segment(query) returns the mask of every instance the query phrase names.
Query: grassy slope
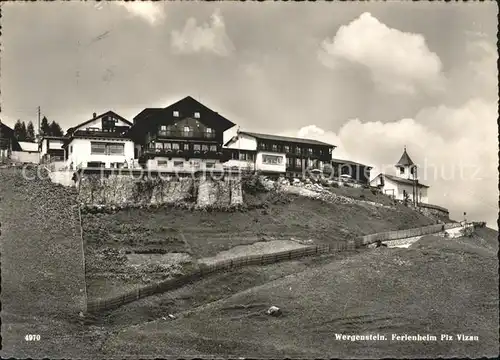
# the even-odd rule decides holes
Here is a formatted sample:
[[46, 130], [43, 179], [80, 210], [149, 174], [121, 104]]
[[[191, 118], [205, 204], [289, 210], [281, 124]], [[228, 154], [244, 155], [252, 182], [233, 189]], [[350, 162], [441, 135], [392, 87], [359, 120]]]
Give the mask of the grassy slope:
[[[109, 339], [103, 348], [108, 351], [159, 355], [169, 353], [252, 356], [291, 356], [376, 357], [415, 357], [458, 356], [463, 357], [494, 356], [498, 354], [498, 261], [494, 238], [498, 233], [483, 228], [475, 238], [452, 240], [427, 236], [408, 249], [374, 249], [286, 276], [248, 289], [222, 300], [213, 302], [180, 315], [177, 320], [161, 320], [130, 328]], [[441, 333], [479, 335], [479, 342], [360, 342], [341, 342], [334, 340], [334, 333], [358, 334], [373, 333], [390, 334], [432, 334], [439, 337]], [[271, 305], [281, 306], [285, 315], [280, 318], [267, 317], [261, 312]], [[137, 343], [135, 339], [148, 339], [143, 343]]]
[[[76, 207], [76, 191], [54, 185], [47, 180], [24, 180], [20, 169], [0, 169], [0, 220], [2, 224], [2, 233], [0, 237], [2, 262], [2, 290], [1, 294], [2, 308], [2, 357], [49, 357], [79, 355], [88, 345], [79, 335], [83, 329], [77, 324], [78, 313], [83, 307], [85, 282], [79, 224]], [[27, 334], [39, 334], [42, 339], [37, 342], [26, 342], [23, 337]], [[26, 171], [29, 176], [34, 175], [32, 171]]]
[[[255, 209], [244, 212], [200, 212], [172, 208], [168, 209], [161, 208], [148, 210], [138, 209], [123, 210], [113, 214], [100, 215], [84, 214], [84, 236], [90, 246], [124, 246], [128, 248], [149, 246], [174, 251], [187, 251], [179, 240], [185, 240], [194, 256], [199, 258], [211, 256], [238, 245], [250, 244], [260, 240], [264, 237], [274, 237], [278, 239], [314, 239], [318, 243], [342, 241], [360, 235], [382, 231], [403, 229], [433, 224], [432, 220], [401, 205], [395, 206], [394, 210], [369, 206], [321, 203], [316, 200], [290, 195], [291, 202], [286, 204], [268, 202], [268, 209]], [[160, 242], [167, 237], [173, 238], [170, 242]], [[264, 203], [268, 195], [262, 195]], [[155, 245], [148, 245], [152, 240]]]
[[[172, 208], [121, 210], [113, 214], [93, 214], [87, 213], [83, 215], [84, 236], [87, 244], [87, 280], [89, 294], [93, 297], [105, 297], [120, 294], [146, 282], [124, 263], [123, 256], [108, 256], [103, 263], [97, 255], [106, 247], [131, 251], [141, 251], [145, 249], [157, 249], [167, 252], [188, 252], [195, 258], [209, 257], [238, 245], [248, 245], [264, 239], [313, 239], [317, 244], [336, 243], [365, 234], [382, 231], [403, 229], [431, 224], [432, 220], [402, 205], [390, 209], [368, 205], [322, 203], [317, 200], [291, 195], [276, 195], [269, 193], [254, 196], [246, 195], [246, 200], [255, 203], [267, 203], [267, 207], [263, 209], [255, 209], [243, 212], [203, 212]], [[156, 278], [164, 276], [163, 272], [150, 275]], [[388, 197], [382, 197], [381, 201], [387, 201]]]

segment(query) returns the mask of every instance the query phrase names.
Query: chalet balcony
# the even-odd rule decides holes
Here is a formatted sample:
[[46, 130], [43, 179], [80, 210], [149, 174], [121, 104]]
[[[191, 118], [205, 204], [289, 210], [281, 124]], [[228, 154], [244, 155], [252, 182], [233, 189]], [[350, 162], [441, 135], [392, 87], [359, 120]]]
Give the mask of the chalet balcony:
[[216, 136], [215, 132], [187, 131], [176, 131], [160, 130], [156, 135], [156, 139], [168, 139], [173, 138], [171, 139], [179, 138], [186, 139], [209, 140], [213, 141], [216, 140]]
[[176, 150], [154, 149], [145, 149], [144, 153], [148, 158], [161, 157], [173, 158], [176, 157], [186, 158], [211, 159], [215, 159], [225, 161], [228, 155], [221, 151], [191, 150]]

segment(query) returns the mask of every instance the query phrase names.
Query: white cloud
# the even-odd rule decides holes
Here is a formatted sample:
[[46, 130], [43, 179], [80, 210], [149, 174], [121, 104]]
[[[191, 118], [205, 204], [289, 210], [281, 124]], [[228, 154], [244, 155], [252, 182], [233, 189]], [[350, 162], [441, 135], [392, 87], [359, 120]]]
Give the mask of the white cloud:
[[489, 226], [496, 227], [498, 190], [497, 155], [497, 107], [495, 103], [486, 102], [480, 99], [474, 99], [456, 108], [443, 106], [425, 109], [419, 112], [414, 119], [403, 119], [390, 123], [372, 122], [364, 123], [357, 119], [348, 121], [337, 133], [322, 130], [313, 124], [286, 135], [312, 138], [339, 146], [333, 153], [333, 158], [343, 158], [368, 164], [373, 166], [372, 178], [380, 172], [395, 173], [394, 165], [400, 158], [405, 144], [412, 159], [420, 166], [419, 175], [423, 182], [431, 186], [429, 191], [430, 202], [449, 208], [452, 217], [459, 219], [465, 210], [471, 219], [488, 221]]
[[165, 16], [164, 7], [162, 3], [157, 3], [150, 1], [135, 1], [131, 2], [119, 1], [112, 2], [126, 9], [130, 14], [132, 16], [138, 17], [148, 22], [152, 25], [158, 24]]
[[429, 50], [423, 36], [419, 34], [407, 33], [387, 26], [368, 13], [364, 13], [347, 25], [341, 26], [333, 38], [323, 40], [318, 56], [321, 62], [327, 67], [336, 68], [344, 62], [359, 64], [369, 69], [373, 82], [382, 90], [393, 93], [416, 93], [419, 89], [436, 90], [441, 90], [443, 85], [442, 65], [438, 55]]
[[206, 23], [198, 25], [196, 19], [192, 18], [188, 19], [184, 27], [181, 31], [174, 30], [171, 34], [171, 46], [176, 53], [183, 54], [189, 54], [201, 52], [207, 52], [215, 54], [219, 56], [227, 56], [233, 51], [234, 46], [227, 35], [224, 20], [218, 9], [212, 14], [210, 23]]

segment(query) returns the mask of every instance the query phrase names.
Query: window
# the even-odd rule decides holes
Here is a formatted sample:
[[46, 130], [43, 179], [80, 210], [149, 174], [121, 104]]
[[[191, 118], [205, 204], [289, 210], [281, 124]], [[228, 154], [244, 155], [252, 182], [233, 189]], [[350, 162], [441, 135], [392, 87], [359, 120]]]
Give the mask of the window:
[[212, 138], [215, 137], [215, 132], [210, 128], [206, 128], [205, 132], [205, 136], [208, 138]]
[[404, 169], [405, 168], [401, 167], [399, 168], [401, 176], [403, 173], [404, 175]]
[[312, 159], [308, 159], [307, 162], [307, 166], [309, 167], [313, 167], [314, 163]]
[[284, 145], [284, 151], [285, 153], [289, 153], [290, 151], [290, 146], [288, 145]]
[[263, 163], [266, 164], [274, 165], [278, 165], [282, 163], [282, 158], [281, 156], [267, 155], [263, 155]]
[[199, 168], [200, 167], [200, 163], [199, 161], [195, 161], [191, 160], [190, 162], [190, 166], [195, 168]]
[[239, 160], [246, 161], [247, 159], [247, 154], [245, 153], [240, 153], [239, 156]]
[[179, 117], [179, 111], [173, 111], [173, 116], [175, 117]]
[[297, 158], [295, 162], [295, 164], [297, 168], [301, 168], [302, 166], [301, 159]]
[[296, 146], [295, 151], [296, 154], [299, 155], [301, 154], [301, 148], [298, 146]]
[[201, 151], [201, 145], [199, 144], [194, 144], [193, 146], [193, 150], [196, 151]]
[[191, 127], [187, 126], [184, 126], [183, 131], [183, 136], [187, 137], [192, 136]]
[[174, 167], [184, 167], [184, 162], [182, 161], [174, 161]]
[[313, 149], [312, 148], [308, 148], [308, 154], [311, 155], [313, 154]]
[[209, 149], [208, 145], [204, 144], [203, 143], [201, 147], [202, 151], [208, 151]]
[[164, 149], [167, 150], [171, 150], [172, 148], [172, 144], [170, 143], [164, 143]]
[[166, 160], [158, 160], [157, 162], [158, 166], [167, 167], [168, 165], [168, 161]]
[[71, 145], [69, 149], [70, 155], [73, 151], [73, 146]]
[[96, 127], [89, 127], [88, 126], [87, 131], [94, 132], [99, 131], [100, 129]]
[[261, 150], [265, 150], [265, 144], [261, 142], [259, 142], [259, 149]]
[[200, 118], [200, 113], [199, 112], [195, 112], [194, 115], [195, 118]]
[[110, 155], [124, 155], [124, 144], [107, 144], [107, 153]]
[[212, 152], [216, 152], [217, 150], [217, 145], [210, 145], [210, 151]]
[[180, 148], [179, 143], [172, 143], [172, 149], [175, 150], [179, 150]]
[[207, 161], [206, 164], [206, 168], [214, 168], [215, 166], [215, 162], [211, 161]]
[[105, 155], [106, 153], [106, 144], [104, 143], [95, 142], [91, 142], [91, 154], [98, 154]]
[[278, 147], [277, 144], [272, 144], [272, 151], [277, 152], [278, 151]]
[[103, 119], [104, 122], [115, 123], [117, 122], [117, 119], [112, 117], [113, 116], [104, 116]]
[[291, 167], [292, 165], [292, 158], [288, 158], [287, 156], [286, 161], [286, 165], [287, 167]]

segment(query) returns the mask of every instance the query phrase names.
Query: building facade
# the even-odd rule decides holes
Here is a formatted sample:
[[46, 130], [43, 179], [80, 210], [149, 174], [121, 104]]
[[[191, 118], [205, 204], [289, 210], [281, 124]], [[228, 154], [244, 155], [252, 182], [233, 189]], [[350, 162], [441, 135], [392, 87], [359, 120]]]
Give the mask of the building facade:
[[382, 192], [398, 200], [403, 200], [407, 199], [416, 205], [420, 203], [429, 204], [428, 193], [429, 186], [421, 183], [418, 179], [418, 167], [410, 158], [405, 147], [403, 154], [398, 162], [395, 166], [397, 170], [397, 175], [383, 174], [379, 174], [369, 183], [373, 186], [380, 188]]
[[65, 150], [63, 146], [64, 145], [65, 137], [51, 136], [42, 136], [39, 141], [40, 162], [44, 163], [48, 163], [58, 161], [65, 161]]
[[12, 152], [15, 151], [23, 151], [19, 143], [15, 137], [13, 129], [4, 124], [0, 120], [0, 163], [6, 162], [11, 160]]
[[112, 111], [109, 111], [98, 116], [94, 113], [92, 119], [84, 122], [68, 130], [64, 138], [63, 147], [66, 165], [68, 169], [73, 170], [80, 168], [120, 168], [133, 166], [134, 162], [134, 143], [129, 137], [128, 133], [132, 125], [132, 123]]
[[21, 146], [21, 151], [13, 151], [11, 155], [12, 160], [18, 163], [25, 163], [25, 164], [29, 163], [36, 164], [40, 162], [40, 154], [38, 150], [38, 143], [34, 142], [24, 141], [19, 141], [19, 145]]
[[133, 119], [134, 124], [129, 133], [135, 144], [135, 156], [143, 167], [153, 170], [177, 172], [175, 171], [223, 170], [222, 163], [227, 160], [223, 151], [223, 135], [226, 130], [236, 125], [230, 121], [189, 96], [165, 108], [146, 108]]
[[332, 151], [336, 146], [315, 140], [289, 137], [257, 133], [242, 131], [238, 131], [237, 134], [225, 143], [225, 151], [230, 159], [225, 165], [229, 167], [249, 169], [264, 173], [285, 174], [291, 176], [301, 176], [314, 169], [322, 170], [325, 164], [331, 163], [332, 155]]

